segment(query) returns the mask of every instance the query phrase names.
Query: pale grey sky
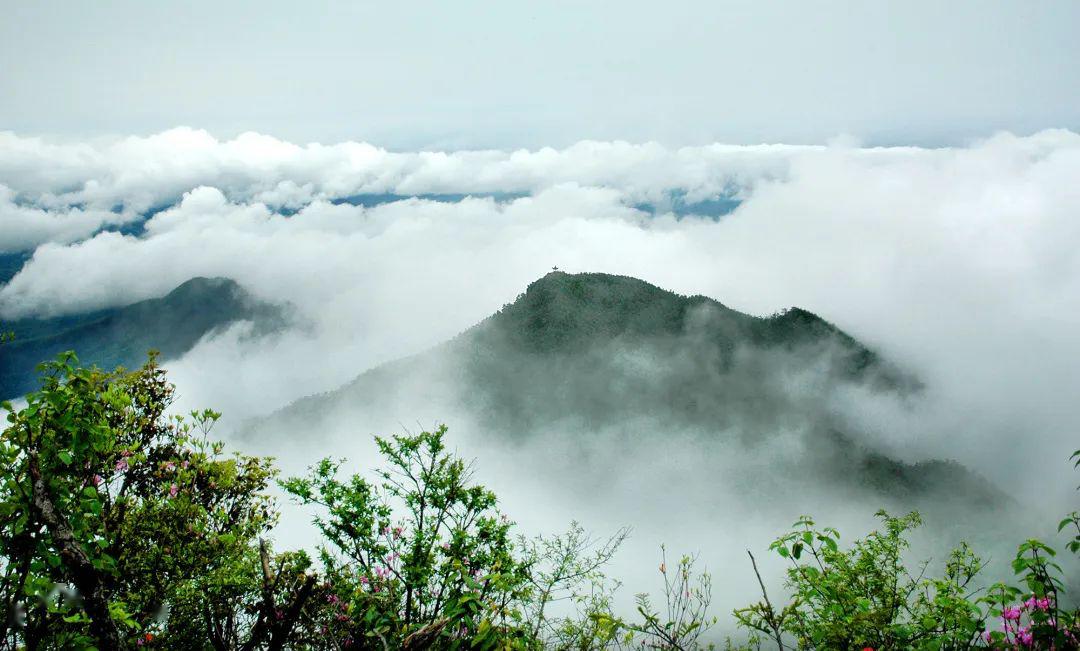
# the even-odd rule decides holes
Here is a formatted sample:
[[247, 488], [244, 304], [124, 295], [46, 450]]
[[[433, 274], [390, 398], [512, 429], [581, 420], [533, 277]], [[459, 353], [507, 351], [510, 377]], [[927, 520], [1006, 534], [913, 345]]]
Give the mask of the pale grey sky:
[[585, 138], [681, 143], [822, 142], [845, 133], [869, 143], [956, 143], [1004, 128], [1022, 134], [1048, 127], [1080, 128], [1080, 1], [741, 2], [719, 1], [507, 2], [275, 2], [1, 2], [0, 27], [0, 130], [66, 136], [148, 133], [179, 125], [205, 128], [223, 138], [249, 129], [300, 142], [363, 139], [394, 148], [560, 146]]

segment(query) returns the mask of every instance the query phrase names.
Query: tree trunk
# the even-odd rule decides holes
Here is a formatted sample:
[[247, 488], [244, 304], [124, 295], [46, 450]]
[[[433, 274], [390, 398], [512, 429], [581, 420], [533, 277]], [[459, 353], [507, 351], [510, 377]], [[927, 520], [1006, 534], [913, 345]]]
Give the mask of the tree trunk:
[[70, 527], [62, 516], [57, 512], [40, 471], [37, 452], [30, 451], [28, 461], [32, 482], [32, 503], [48, 530], [59, 551], [66, 568], [70, 573], [83, 603], [83, 607], [90, 620], [90, 633], [97, 640], [99, 651], [116, 651], [120, 648], [118, 632], [111, 616], [100, 573], [93, 565], [89, 557], [76, 540]]

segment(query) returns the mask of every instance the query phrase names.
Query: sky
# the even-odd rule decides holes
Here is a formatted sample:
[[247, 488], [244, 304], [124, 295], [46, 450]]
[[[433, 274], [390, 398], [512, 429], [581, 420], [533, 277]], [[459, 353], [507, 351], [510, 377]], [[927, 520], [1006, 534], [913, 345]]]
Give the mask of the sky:
[[620, 1], [484, 2], [220, 2], [150, 3], [137, 1], [4, 3], [0, 33], [0, 128], [25, 134], [79, 137], [156, 133], [177, 126], [200, 127], [226, 139], [251, 130], [298, 143], [363, 140], [396, 150], [565, 147], [582, 139], [652, 141], [672, 146], [715, 142], [821, 144], [841, 136], [870, 144], [958, 145], [1003, 129], [1024, 135], [1047, 128], [1080, 129], [1080, 41], [1074, 37], [1080, 9], [1076, 2], [914, 1], [891, 3], [843, 2]]

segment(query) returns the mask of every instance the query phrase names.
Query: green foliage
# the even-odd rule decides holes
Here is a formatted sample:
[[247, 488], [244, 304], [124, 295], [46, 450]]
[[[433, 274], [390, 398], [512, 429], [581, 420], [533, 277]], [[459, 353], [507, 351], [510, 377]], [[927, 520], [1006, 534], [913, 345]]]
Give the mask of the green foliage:
[[[1058, 531], [1061, 532], [1067, 529], [1071, 532], [1075, 531], [1071, 539], [1066, 545], [1067, 549], [1074, 554], [1080, 553], [1080, 512], [1074, 511], [1059, 522]], [[1080, 450], [1076, 450], [1069, 458], [1074, 462], [1074, 468], [1080, 468]]]
[[303, 552], [287, 552], [273, 555], [263, 543], [257, 548], [249, 544], [238, 554], [227, 558], [181, 586], [171, 603], [167, 629], [170, 648], [230, 650], [253, 649], [321, 649], [319, 629], [313, 625], [312, 617], [319, 609], [317, 579], [309, 556]]
[[1056, 556], [1056, 551], [1041, 541], [1030, 539], [1021, 544], [1011, 565], [1020, 582], [1020, 586], [998, 583], [991, 586], [980, 602], [985, 605], [991, 621], [1001, 622], [997, 630], [986, 631], [984, 638], [989, 646], [996, 648], [1032, 647], [1036, 648], [1075, 649], [1080, 638], [1080, 612], [1071, 612], [1061, 606], [1060, 596], [1063, 592], [1061, 567], [1051, 559]]
[[791, 563], [786, 578], [792, 601], [778, 609], [773, 606], [762, 583], [762, 601], [734, 612], [737, 622], [752, 633], [752, 642], [770, 639], [781, 649], [969, 649], [974, 647], [1001, 648], [1076, 649], [1080, 640], [1080, 612], [1062, 608], [1060, 598], [1063, 591], [1062, 569], [1054, 560], [1055, 550], [1034, 538], [1021, 544], [1011, 566], [1021, 584], [997, 583], [984, 590], [975, 588], [975, 579], [984, 566], [966, 543], [951, 551], [941, 577], [926, 577], [928, 563], [923, 563], [914, 576], [901, 559], [908, 544], [905, 535], [921, 522], [915, 512], [900, 519], [879, 511], [884, 528], [854, 542], [848, 550], [840, 548], [838, 531], [829, 527], [818, 529], [808, 516], [795, 523], [794, 530], [777, 539], [769, 548]]
[[11, 616], [0, 637], [9, 646], [68, 648], [92, 645], [112, 649], [168, 635], [168, 609], [192, 593], [192, 583], [212, 581], [250, 552], [253, 541], [276, 522], [272, 503], [264, 491], [274, 473], [269, 459], [224, 454], [222, 445], [208, 440], [208, 433], [220, 414], [207, 410], [184, 417], [166, 417], [174, 390], [153, 360], [134, 373], [80, 368], [74, 354], [68, 353], [43, 366], [43, 389], [29, 395], [27, 407], [15, 412], [8, 403], [8, 425], [0, 437], [0, 515], [3, 519], [0, 552], [4, 605]]
[[496, 495], [471, 481], [471, 468], [444, 448], [445, 426], [434, 432], [375, 439], [388, 467], [379, 471], [377, 483], [356, 475], [342, 481], [337, 477], [340, 464], [324, 459], [307, 477], [289, 479], [281, 485], [303, 504], [319, 505], [324, 511], [314, 520], [328, 543], [321, 548], [321, 559], [331, 591], [328, 601], [336, 607], [321, 621], [328, 637], [362, 648], [403, 647], [420, 638], [434, 637], [451, 647], [507, 648], [527, 645], [528, 633], [521, 605], [529, 590], [529, 570], [518, 554], [510, 534], [511, 522], [497, 511]]
[[809, 649], [845, 649], [871, 647], [877, 649], [922, 649], [967, 648], [982, 630], [982, 616], [972, 600], [974, 592], [969, 586], [983, 565], [966, 545], [953, 551], [940, 578], [926, 578], [927, 563], [922, 564], [916, 576], [909, 572], [901, 558], [908, 545], [906, 534], [921, 523], [916, 512], [900, 518], [878, 511], [883, 526], [844, 549], [839, 545], [840, 533], [829, 527], [820, 528], [807, 516], [794, 523], [793, 530], [777, 539], [769, 548], [791, 563], [786, 580], [792, 594], [791, 602], [776, 611], [767, 599], [734, 613], [740, 625], [775, 639], [780, 646], [786, 638], [794, 641], [794, 647]]

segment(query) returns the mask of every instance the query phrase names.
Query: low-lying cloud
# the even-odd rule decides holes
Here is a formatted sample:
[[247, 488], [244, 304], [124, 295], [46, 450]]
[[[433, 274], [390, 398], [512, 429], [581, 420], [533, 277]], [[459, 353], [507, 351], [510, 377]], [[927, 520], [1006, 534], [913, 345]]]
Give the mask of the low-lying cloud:
[[[1051, 130], [1024, 137], [1002, 134], [955, 149], [719, 145], [673, 149], [654, 144], [585, 142], [559, 151], [391, 152], [363, 143], [300, 146], [252, 133], [222, 143], [201, 130], [177, 129], [146, 138], [64, 144], [0, 133], [0, 250], [34, 249], [33, 258], [0, 292], [0, 316], [54, 315], [121, 304], [162, 294], [192, 276], [228, 276], [261, 298], [293, 304], [299, 316], [297, 328], [265, 338], [243, 337], [239, 327], [209, 340], [170, 365], [186, 405], [214, 405], [239, 419], [268, 413], [289, 401], [339, 385], [372, 365], [435, 345], [493, 312], [551, 267], [632, 275], [680, 293], [709, 295], [736, 309], [765, 315], [795, 304], [820, 314], [915, 373], [928, 385], [925, 398], [913, 412], [854, 393], [837, 401], [887, 448], [907, 459], [940, 456], [960, 460], [1020, 495], [1072, 495], [1065, 457], [1074, 445], [1080, 356], [1080, 134]], [[736, 196], [739, 208], [718, 219], [641, 211], [641, 203], [660, 205], [674, 194], [696, 201]], [[340, 201], [365, 193], [395, 195], [368, 207]], [[475, 195], [452, 201], [421, 197], [436, 194]], [[116, 230], [145, 218], [142, 229]]]

